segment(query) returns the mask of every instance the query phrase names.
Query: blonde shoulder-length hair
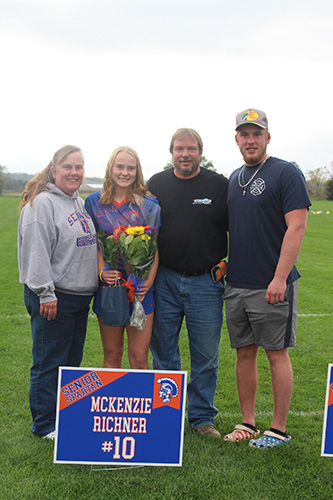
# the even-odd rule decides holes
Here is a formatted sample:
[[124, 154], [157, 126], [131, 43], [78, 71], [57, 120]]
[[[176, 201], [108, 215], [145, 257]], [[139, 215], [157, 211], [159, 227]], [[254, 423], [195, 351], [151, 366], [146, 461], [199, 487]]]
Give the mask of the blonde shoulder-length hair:
[[81, 149], [76, 146], [70, 145], [66, 145], [56, 151], [52, 159], [46, 168], [45, 168], [31, 179], [29, 181], [26, 185], [21, 197], [21, 201], [19, 211], [21, 211], [25, 205], [29, 203], [32, 206], [34, 200], [39, 193], [43, 191], [48, 183], [54, 183], [54, 177], [52, 171], [52, 167], [56, 168], [58, 164], [63, 162], [69, 154], [79, 152], [81, 155], [84, 163], [84, 161]]
[[100, 202], [104, 205], [110, 205], [114, 200], [114, 195], [115, 186], [112, 177], [112, 172], [118, 153], [123, 152], [132, 156], [136, 161], [136, 178], [133, 184], [129, 187], [127, 195], [127, 201], [130, 203], [142, 204], [144, 196], [147, 194], [151, 195], [147, 189], [144, 179], [141, 164], [138, 155], [135, 150], [127, 146], [123, 146], [118, 148], [111, 154], [106, 167], [100, 199]]

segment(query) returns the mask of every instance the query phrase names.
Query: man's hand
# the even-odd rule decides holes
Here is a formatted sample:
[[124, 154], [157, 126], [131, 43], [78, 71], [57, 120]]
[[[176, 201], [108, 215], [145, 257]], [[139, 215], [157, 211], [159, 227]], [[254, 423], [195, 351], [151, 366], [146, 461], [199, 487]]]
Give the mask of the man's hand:
[[267, 289], [265, 297], [266, 301], [270, 304], [276, 304], [282, 302], [284, 302], [284, 297], [286, 289], [286, 281], [282, 279], [275, 277], [270, 283]]

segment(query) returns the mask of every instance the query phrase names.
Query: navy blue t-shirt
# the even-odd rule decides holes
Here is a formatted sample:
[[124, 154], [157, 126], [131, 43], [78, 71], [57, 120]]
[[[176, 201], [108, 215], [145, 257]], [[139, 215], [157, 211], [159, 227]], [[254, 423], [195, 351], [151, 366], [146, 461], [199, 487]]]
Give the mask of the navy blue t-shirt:
[[[301, 171], [292, 164], [274, 157], [270, 157], [247, 188], [245, 197], [243, 194], [243, 189], [239, 186], [238, 177], [241, 168], [232, 173], [229, 180], [229, 188], [227, 201], [229, 218], [229, 256], [227, 281], [230, 285], [238, 288], [265, 289], [273, 278], [279, 258], [283, 239], [287, 228], [284, 215], [294, 210], [309, 207], [311, 203], [307, 191], [305, 179]], [[245, 168], [244, 177], [241, 181], [242, 185], [249, 180], [259, 165]], [[287, 283], [293, 282], [300, 277], [295, 265], [287, 278]]]

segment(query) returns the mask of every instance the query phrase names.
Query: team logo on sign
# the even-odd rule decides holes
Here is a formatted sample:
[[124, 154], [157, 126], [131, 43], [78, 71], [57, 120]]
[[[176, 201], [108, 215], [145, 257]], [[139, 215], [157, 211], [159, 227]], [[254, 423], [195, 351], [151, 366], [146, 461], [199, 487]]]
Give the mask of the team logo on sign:
[[161, 384], [159, 392], [159, 398], [163, 399], [162, 400], [162, 403], [166, 404], [171, 402], [171, 397], [176, 398], [178, 395], [179, 391], [178, 384], [171, 378], [165, 377], [157, 379], [157, 383]]

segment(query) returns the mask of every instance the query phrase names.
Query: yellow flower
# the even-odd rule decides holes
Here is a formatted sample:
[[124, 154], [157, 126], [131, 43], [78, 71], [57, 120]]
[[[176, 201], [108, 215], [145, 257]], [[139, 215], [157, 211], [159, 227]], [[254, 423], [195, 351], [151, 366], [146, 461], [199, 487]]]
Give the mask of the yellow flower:
[[144, 229], [146, 229], [142, 226], [130, 226], [132, 227], [128, 227], [126, 230], [127, 235], [134, 235], [132, 236], [143, 235], [144, 233]]

